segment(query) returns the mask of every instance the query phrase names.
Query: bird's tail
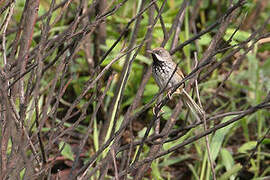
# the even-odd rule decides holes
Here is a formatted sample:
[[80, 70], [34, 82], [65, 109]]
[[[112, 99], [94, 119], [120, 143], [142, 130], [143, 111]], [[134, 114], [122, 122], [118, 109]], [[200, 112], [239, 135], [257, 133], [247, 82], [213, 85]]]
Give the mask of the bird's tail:
[[184, 101], [193, 113], [194, 113], [202, 120], [205, 113], [203, 109], [198, 105], [197, 104], [183, 88], [182, 90], [182, 94], [181, 92]]

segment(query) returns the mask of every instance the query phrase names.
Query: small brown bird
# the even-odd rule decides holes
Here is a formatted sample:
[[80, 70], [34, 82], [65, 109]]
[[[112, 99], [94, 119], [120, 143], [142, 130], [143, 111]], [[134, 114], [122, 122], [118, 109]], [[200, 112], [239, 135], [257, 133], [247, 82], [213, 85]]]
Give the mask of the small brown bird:
[[[166, 90], [169, 90], [169, 94], [171, 89], [180, 82], [184, 77], [183, 73], [182, 72], [175, 62], [173, 61], [171, 56], [168, 51], [161, 47], [159, 47], [152, 50], [148, 50], [149, 53], [151, 53], [153, 60], [152, 69], [152, 73], [154, 78], [160, 89], [164, 89], [167, 84]], [[176, 91], [176, 93], [182, 95], [184, 103], [186, 103], [189, 108], [194, 112], [195, 109], [197, 116], [198, 114], [201, 119], [204, 113], [204, 112], [189, 95], [184, 89], [181, 85]], [[177, 68], [176, 70], [175, 72], [175, 68]]]

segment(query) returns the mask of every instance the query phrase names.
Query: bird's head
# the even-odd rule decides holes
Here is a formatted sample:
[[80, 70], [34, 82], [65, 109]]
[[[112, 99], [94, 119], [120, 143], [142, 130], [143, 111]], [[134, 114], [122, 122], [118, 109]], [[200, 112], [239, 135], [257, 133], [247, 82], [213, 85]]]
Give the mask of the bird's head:
[[150, 52], [154, 61], [162, 61], [160, 62], [168, 61], [172, 60], [172, 59], [168, 51], [161, 47], [157, 47], [159, 48], [156, 48], [152, 50], [148, 50], [149, 54]]

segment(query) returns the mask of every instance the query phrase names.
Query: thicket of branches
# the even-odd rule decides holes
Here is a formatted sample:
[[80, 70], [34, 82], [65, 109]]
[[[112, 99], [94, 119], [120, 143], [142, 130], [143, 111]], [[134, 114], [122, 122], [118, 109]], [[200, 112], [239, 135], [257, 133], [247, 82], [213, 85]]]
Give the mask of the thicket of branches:
[[[266, 166], [270, 156], [269, 146], [270, 69], [270, 29], [269, 2], [265, 0], [252, 1], [244, 0], [233, 1], [197, 0], [190, 1], [158, 0], [119, 1], [109, 0], [78, 1], [66, 0], [25, 0], [8, 0], [0, 2], [1, 23], [0, 48], [0, 117], [1, 121], [0, 154], [0, 179], [143, 179], [170, 179], [217, 179], [239, 178], [245, 179], [270, 176], [270, 169]], [[161, 46], [168, 50], [186, 75], [175, 89], [185, 83], [185, 88], [202, 107], [206, 113], [204, 118], [198, 120], [185, 107], [181, 98], [175, 97], [171, 100], [165, 92], [159, 90], [151, 76], [151, 58], [147, 50]]]

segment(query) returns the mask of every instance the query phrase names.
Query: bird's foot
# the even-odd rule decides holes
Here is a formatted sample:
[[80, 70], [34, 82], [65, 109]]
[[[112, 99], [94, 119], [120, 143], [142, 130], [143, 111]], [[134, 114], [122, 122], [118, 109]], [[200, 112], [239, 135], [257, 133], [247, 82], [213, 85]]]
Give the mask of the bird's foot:
[[173, 95], [172, 90], [169, 90], [167, 94], [168, 97], [171, 101], [173, 97]]

